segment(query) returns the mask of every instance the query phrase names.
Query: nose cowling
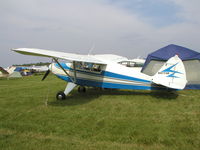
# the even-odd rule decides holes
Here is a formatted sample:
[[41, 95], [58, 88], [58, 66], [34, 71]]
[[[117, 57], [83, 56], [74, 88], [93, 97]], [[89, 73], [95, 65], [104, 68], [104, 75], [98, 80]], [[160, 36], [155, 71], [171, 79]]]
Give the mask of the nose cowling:
[[53, 63], [51, 63], [48, 68], [48, 70], [52, 71], [52, 69]]

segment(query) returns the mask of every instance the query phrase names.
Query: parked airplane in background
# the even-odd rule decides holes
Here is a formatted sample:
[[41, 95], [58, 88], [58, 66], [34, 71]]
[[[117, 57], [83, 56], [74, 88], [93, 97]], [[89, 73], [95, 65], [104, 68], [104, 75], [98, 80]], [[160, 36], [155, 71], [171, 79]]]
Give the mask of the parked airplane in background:
[[33, 66], [28, 67], [28, 69], [33, 70], [35, 72], [46, 72], [48, 70], [48, 66], [47, 65], [41, 66], [37, 66], [33, 65]]
[[[68, 83], [64, 91], [65, 92], [58, 92], [56, 97], [59, 99], [65, 99], [68, 94], [72, 91], [75, 86], [79, 85], [78, 91], [85, 92], [86, 90], [85, 86], [90, 87], [96, 87], [118, 89], [126, 89], [149, 90], [172, 89], [179, 90], [184, 89], [187, 82], [186, 77], [185, 69], [182, 60], [176, 55], [168, 60], [154, 76], [150, 76], [143, 73], [141, 73], [141, 67], [134, 67], [134, 62], [129, 60], [124, 57], [110, 54], [98, 55], [83, 55], [61, 52], [46, 50], [27, 48], [17, 48], [12, 50], [19, 53], [27, 55], [39, 56], [48, 57], [52, 58], [55, 62], [50, 64], [49, 69], [44, 76], [42, 80], [46, 78], [50, 71], [58, 77], [63, 80], [67, 81]], [[58, 61], [58, 59], [67, 60], [66, 64]]]
[[7, 77], [9, 74], [4, 68], [0, 67], [0, 77]]

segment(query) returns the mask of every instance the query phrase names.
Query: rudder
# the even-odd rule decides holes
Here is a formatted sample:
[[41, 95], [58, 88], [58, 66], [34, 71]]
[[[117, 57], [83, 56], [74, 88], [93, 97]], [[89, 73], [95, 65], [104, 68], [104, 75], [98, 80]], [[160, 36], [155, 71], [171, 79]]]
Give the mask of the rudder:
[[175, 56], [170, 58], [161, 68], [157, 73], [153, 76], [152, 81], [154, 83], [165, 86], [169, 88], [176, 89], [184, 89], [186, 85], [187, 81], [186, 78], [186, 74], [184, 65], [182, 61], [178, 56], [179, 55], [175, 55]]

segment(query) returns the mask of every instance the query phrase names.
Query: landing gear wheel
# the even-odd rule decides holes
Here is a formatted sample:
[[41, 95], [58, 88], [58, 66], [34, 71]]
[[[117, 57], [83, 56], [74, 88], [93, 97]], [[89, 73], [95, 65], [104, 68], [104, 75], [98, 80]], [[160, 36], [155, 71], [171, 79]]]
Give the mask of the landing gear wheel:
[[59, 91], [61, 92], [58, 92], [56, 96], [57, 100], [64, 100], [66, 97], [64, 93], [65, 92]]
[[78, 92], [81, 93], [85, 93], [86, 92], [86, 88], [83, 86], [79, 86], [78, 88]]

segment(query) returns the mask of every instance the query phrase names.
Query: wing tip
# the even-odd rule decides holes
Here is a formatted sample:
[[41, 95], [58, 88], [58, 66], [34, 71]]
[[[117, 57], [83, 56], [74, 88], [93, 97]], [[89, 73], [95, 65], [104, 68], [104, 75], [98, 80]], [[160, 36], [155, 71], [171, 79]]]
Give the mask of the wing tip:
[[15, 48], [10, 48], [11, 51], [15, 51], [17, 49]]
[[22, 50], [24, 48], [10, 48], [11, 51], [17, 51], [15, 52]]

